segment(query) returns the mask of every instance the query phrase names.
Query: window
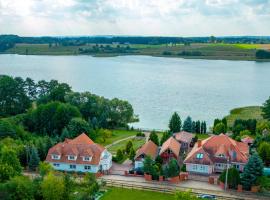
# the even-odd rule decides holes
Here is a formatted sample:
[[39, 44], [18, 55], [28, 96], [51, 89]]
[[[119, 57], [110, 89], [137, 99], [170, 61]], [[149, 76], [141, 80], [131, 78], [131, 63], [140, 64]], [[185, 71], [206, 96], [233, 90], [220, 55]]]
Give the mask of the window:
[[76, 169], [76, 165], [70, 165], [70, 169]]
[[53, 163], [53, 166], [58, 167], [61, 165], [58, 163]]
[[87, 165], [83, 167], [85, 168], [83, 169], [87, 170], [91, 170], [91, 166]]
[[76, 156], [70, 155], [68, 156], [68, 160], [76, 160]]
[[203, 158], [203, 154], [202, 153], [198, 153], [196, 156], [197, 159], [202, 159]]
[[59, 160], [60, 159], [60, 155], [57, 155], [53, 154], [52, 156], [52, 160], [53, 159]]
[[87, 157], [83, 157], [83, 161], [91, 161], [92, 157], [91, 157], [85, 156]]

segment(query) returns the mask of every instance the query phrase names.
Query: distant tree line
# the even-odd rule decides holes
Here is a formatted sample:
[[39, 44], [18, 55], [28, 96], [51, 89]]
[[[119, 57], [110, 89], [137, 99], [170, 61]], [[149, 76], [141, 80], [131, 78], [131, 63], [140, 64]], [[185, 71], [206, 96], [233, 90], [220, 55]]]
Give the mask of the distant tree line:
[[79, 54], [89, 54], [106, 53], [135, 53], [133, 52], [137, 49], [132, 48], [131, 49], [129, 45], [124, 46], [116, 45], [118, 46], [114, 47], [110, 45], [100, 45], [96, 44], [90, 48], [79, 48]]
[[[50, 44], [51, 47], [53, 43], [56, 46], [80, 46], [88, 44], [110, 44], [114, 43], [125, 44], [151, 44], [155, 45], [173, 43], [171, 44], [180, 43], [186, 44], [195, 43], [208, 43], [213, 41], [213, 36], [207, 37], [168, 37], [150, 36], [146, 37], [138, 36], [90, 36], [66, 37], [22, 37], [15, 35], [0, 35], [0, 52], [12, 47], [17, 43], [38, 44]], [[270, 43], [270, 37], [252, 37], [244, 36], [242, 37], [214, 37], [216, 42], [233, 43]]]

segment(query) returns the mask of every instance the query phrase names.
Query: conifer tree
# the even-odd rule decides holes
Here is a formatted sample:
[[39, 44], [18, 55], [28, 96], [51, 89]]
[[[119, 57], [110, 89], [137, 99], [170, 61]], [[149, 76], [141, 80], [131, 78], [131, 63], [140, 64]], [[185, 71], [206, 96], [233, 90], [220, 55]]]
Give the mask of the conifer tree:
[[247, 190], [250, 190], [251, 186], [255, 185], [257, 181], [257, 179], [263, 175], [263, 167], [264, 169], [263, 163], [260, 157], [255, 152], [249, 159], [247, 164], [245, 165], [241, 180], [243, 185], [243, 188]]
[[36, 170], [37, 166], [38, 167], [40, 160], [37, 150], [35, 147], [32, 147], [30, 153], [29, 165], [29, 169], [34, 170], [32, 171]]
[[188, 132], [192, 132], [192, 119], [189, 115], [185, 120], [184, 122], [183, 129], [183, 130]]
[[175, 133], [180, 131], [181, 129], [182, 124], [180, 116], [175, 112], [174, 112], [169, 122], [169, 128], [172, 133]]
[[149, 140], [150, 140], [155, 143], [155, 144], [159, 146], [159, 140], [158, 136], [155, 131], [153, 131], [150, 133]]

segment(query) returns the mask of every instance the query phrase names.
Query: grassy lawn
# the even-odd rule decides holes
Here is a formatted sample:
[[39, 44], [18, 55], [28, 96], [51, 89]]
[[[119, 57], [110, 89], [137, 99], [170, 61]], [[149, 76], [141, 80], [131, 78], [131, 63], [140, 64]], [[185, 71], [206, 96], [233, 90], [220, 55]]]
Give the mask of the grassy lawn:
[[102, 145], [104, 145], [104, 146], [112, 143], [116, 141], [127, 137], [134, 136], [138, 133], [138, 131], [126, 130], [111, 130], [112, 132], [112, 137], [106, 139], [104, 143], [102, 140], [98, 140], [97, 142]]
[[112, 154], [116, 154], [117, 150], [120, 149], [125, 149], [126, 145], [129, 142], [127, 141], [131, 141], [133, 145], [133, 147], [135, 151], [145, 143], [145, 138], [138, 139], [136, 138], [131, 138], [133, 139], [123, 141], [116, 144], [112, 146], [108, 149]]
[[174, 196], [173, 195], [155, 192], [145, 191], [135, 190], [119, 188], [110, 188], [108, 192], [102, 197], [101, 196], [101, 200], [141, 200], [139, 199], [146, 200], [173, 200], [174, 198]]
[[263, 120], [261, 108], [260, 106], [248, 106], [250, 107], [246, 107], [236, 108], [230, 111], [230, 114], [227, 116], [226, 117], [228, 122], [228, 126], [231, 127], [236, 119], [245, 119], [243, 120], [252, 119], [257, 119], [259, 121]]
[[211, 136], [207, 134], [197, 134], [195, 135], [199, 138], [198, 139], [202, 140], [207, 138]]

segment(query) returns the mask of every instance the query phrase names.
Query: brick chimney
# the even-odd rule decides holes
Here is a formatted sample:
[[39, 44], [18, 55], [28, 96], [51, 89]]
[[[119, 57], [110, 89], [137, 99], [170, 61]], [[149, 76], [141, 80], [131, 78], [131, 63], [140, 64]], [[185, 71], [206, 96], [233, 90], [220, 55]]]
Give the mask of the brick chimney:
[[202, 146], [202, 140], [198, 140], [197, 143], [199, 148], [200, 147]]

